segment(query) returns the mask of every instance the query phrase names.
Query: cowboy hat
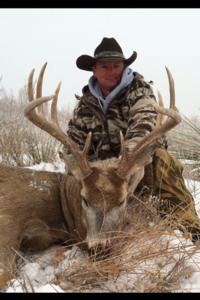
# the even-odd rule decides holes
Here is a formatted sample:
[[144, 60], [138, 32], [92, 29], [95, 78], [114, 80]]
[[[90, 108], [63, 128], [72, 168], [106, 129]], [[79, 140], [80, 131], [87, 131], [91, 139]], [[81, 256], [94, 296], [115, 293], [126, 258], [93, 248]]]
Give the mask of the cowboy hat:
[[104, 37], [100, 44], [97, 47], [94, 52], [94, 57], [87, 55], [82, 55], [77, 58], [76, 63], [77, 67], [83, 70], [90, 71], [92, 71], [92, 68], [96, 61], [114, 61], [112, 60], [120, 61], [120, 60], [124, 62], [124, 64], [128, 66], [129, 65], [134, 62], [137, 56], [137, 52], [134, 51], [132, 55], [127, 59], [125, 58], [121, 48], [117, 41], [113, 38], [108, 38]]

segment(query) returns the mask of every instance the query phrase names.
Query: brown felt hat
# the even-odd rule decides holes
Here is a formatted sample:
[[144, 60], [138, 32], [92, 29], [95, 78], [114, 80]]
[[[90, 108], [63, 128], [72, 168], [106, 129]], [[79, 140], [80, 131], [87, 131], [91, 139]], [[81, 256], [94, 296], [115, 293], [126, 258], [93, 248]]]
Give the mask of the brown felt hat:
[[127, 66], [134, 62], [137, 57], [137, 53], [135, 50], [133, 53], [130, 57], [126, 59], [120, 46], [117, 41], [113, 38], [108, 38], [104, 37], [100, 44], [97, 47], [94, 52], [94, 57], [87, 55], [82, 55], [77, 58], [76, 63], [77, 67], [83, 70], [90, 71], [92, 71], [92, 68], [96, 61], [114, 61], [114, 60], [118, 61], [122, 60]]

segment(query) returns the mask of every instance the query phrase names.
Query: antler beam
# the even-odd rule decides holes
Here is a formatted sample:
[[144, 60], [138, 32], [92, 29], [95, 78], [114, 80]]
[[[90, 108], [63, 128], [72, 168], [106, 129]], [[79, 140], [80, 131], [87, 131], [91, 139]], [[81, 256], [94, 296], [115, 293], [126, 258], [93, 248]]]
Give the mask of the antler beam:
[[[60, 82], [57, 88], [56, 87], [55, 93], [49, 96], [43, 97], [42, 94], [43, 77], [47, 64], [46, 62], [41, 69], [38, 79], [37, 83], [36, 92], [36, 98], [34, 98], [33, 82], [34, 68], [31, 72], [28, 79], [28, 93], [29, 105], [25, 108], [24, 113], [27, 118], [34, 124], [54, 137], [59, 141], [71, 152], [79, 166], [83, 175], [84, 176], [88, 176], [92, 172], [88, 161], [86, 155], [91, 143], [91, 133], [88, 134], [83, 151], [81, 151], [77, 145], [73, 140], [69, 138], [69, 136], [62, 131], [58, 122], [57, 113], [57, 103], [59, 91], [60, 91], [61, 84]], [[49, 121], [45, 118], [43, 114], [43, 110], [40, 110], [40, 112], [36, 112], [36, 108], [37, 108], [41, 105], [50, 100], [52, 100], [51, 109], [51, 120]]]
[[[160, 106], [155, 102], [154, 106], [158, 113], [162, 114], [167, 116], [166, 120], [160, 126], [156, 126], [153, 131], [142, 139], [134, 148], [130, 150], [128, 146], [128, 141], [126, 145], [124, 145], [124, 141], [120, 142], [122, 143], [122, 155], [121, 159], [117, 173], [120, 176], [126, 176], [130, 170], [134, 173], [135, 168], [135, 172], [139, 169], [145, 166], [151, 159], [153, 153], [156, 147], [156, 141], [174, 127], [178, 125], [181, 121], [181, 117], [175, 105], [175, 96], [174, 81], [170, 72], [168, 68], [166, 67], [167, 74], [169, 83], [170, 97], [170, 105], [169, 109], [163, 108], [165, 107]], [[161, 95], [159, 95], [160, 100], [162, 101]], [[122, 136], [121, 139], [122, 140]]]

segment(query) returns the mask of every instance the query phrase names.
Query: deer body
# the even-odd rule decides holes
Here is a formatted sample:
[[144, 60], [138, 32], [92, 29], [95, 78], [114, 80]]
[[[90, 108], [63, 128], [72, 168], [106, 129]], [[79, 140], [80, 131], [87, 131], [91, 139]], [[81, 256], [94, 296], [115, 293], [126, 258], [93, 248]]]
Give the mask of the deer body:
[[[0, 276], [1, 274], [1, 269], [5, 269], [9, 273], [13, 268], [16, 254], [14, 250], [19, 251], [20, 247], [32, 250], [40, 250], [44, 249], [53, 243], [66, 239], [66, 234], [60, 200], [59, 185], [60, 187], [61, 174], [43, 171], [37, 171], [16, 167], [12, 167], [0, 166], [0, 173], [1, 174], [0, 181]], [[1, 275], [0, 277], [0, 284], [1, 282]]]
[[[52, 172], [31, 170], [26, 168], [1, 166], [0, 169], [1, 176], [0, 181], [0, 286], [3, 286], [13, 271], [15, 264], [16, 254], [19, 250], [28, 251], [37, 251], [46, 249], [53, 244], [65, 242], [66, 243], [81, 242], [86, 240], [88, 249], [98, 244], [106, 243], [113, 232], [121, 229], [124, 219], [125, 206], [126, 202], [122, 201], [127, 195], [127, 183], [113, 174], [113, 168], [115, 171], [117, 159], [104, 161], [100, 161], [92, 164], [93, 172], [88, 178], [80, 182], [73, 176]], [[82, 204], [83, 199], [87, 199], [87, 203]], [[117, 205], [115, 200], [118, 199]]]

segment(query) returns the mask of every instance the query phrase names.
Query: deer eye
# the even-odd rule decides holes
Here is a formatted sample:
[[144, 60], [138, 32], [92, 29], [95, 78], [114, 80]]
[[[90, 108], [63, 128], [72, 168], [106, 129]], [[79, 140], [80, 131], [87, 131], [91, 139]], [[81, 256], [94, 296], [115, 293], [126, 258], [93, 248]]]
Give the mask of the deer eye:
[[87, 201], [83, 196], [81, 199], [81, 204], [83, 208], [88, 208], [89, 206], [89, 205]]
[[120, 200], [118, 204], [120, 208], [121, 207], [126, 204], [125, 203], [126, 201], [125, 200], [127, 199], [124, 199]]

